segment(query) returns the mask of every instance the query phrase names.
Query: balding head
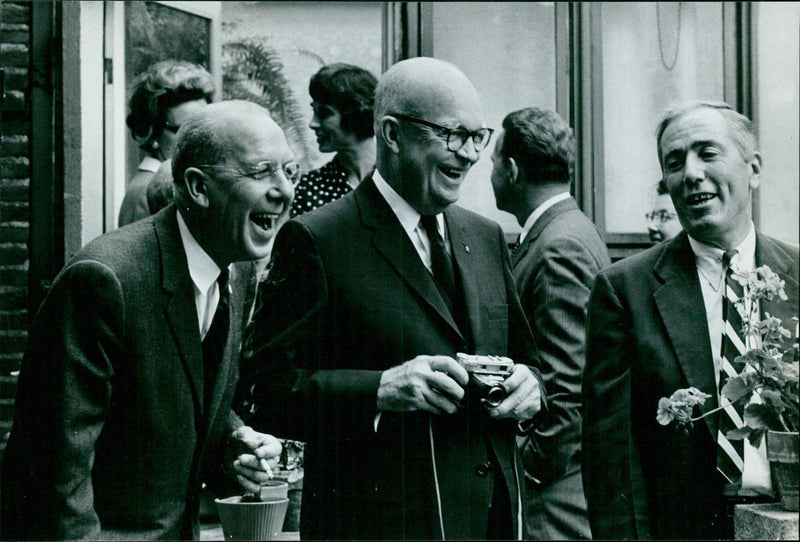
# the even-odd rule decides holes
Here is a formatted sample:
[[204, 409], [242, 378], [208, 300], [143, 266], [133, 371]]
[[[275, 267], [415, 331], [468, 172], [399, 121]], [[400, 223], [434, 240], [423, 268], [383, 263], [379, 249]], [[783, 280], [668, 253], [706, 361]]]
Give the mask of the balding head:
[[[390, 68], [379, 81], [376, 91], [375, 128], [378, 149], [377, 169], [388, 184], [421, 214], [437, 214], [458, 199], [460, 187], [469, 169], [480, 158], [471, 136], [484, 127], [482, 110], [477, 92], [467, 77], [454, 65], [432, 58], [414, 58], [399, 62]], [[464, 141], [462, 146], [454, 145], [452, 151], [447, 146], [453, 132], [458, 134], [451, 141]]]
[[294, 193], [293, 182], [297, 180], [297, 167], [282, 131], [263, 107], [251, 102], [234, 100], [209, 105], [191, 116], [179, 130], [172, 163], [176, 199], [181, 213], [193, 235], [203, 248], [221, 267], [235, 261], [258, 259], [268, 255], [269, 241], [287, 216]]

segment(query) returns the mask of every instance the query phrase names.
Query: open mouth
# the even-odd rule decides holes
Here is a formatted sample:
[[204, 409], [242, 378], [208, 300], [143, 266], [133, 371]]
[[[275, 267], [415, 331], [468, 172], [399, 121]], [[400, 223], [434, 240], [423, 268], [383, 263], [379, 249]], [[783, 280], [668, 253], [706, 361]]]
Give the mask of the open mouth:
[[455, 180], [460, 178], [464, 174], [464, 170], [459, 168], [453, 168], [444, 166], [440, 166], [438, 169], [447, 177]]
[[260, 228], [265, 231], [269, 231], [275, 227], [279, 218], [279, 214], [277, 213], [255, 212], [250, 214], [250, 220]]
[[717, 197], [715, 194], [705, 193], [700, 193], [698, 194], [693, 194], [687, 197], [686, 200], [687, 204], [692, 205], [700, 205], [713, 199]]

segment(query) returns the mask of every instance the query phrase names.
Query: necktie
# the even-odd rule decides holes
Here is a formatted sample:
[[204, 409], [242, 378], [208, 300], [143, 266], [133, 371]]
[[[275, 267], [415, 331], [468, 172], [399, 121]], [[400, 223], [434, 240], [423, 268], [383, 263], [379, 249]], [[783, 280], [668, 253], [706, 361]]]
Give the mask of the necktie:
[[219, 301], [211, 324], [202, 342], [204, 373], [204, 411], [208, 410], [219, 367], [227, 340], [230, 317], [229, 313], [228, 270], [223, 268], [217, 280], [219, 292]]
[[[733, 279], [731, 261], [737, 251], [733, 250], [723, 254], [723, 266], [726, 270], [726, 278], [723, 299], [723, 329], [719, 385], [721, 390], [728, 378], [737, 376], [744, 368], [744, 363], [735, 361], [734, 359], [746, 352], [745, 339], [742, 333], [742, 318], [735, 303], [743, 297], [743, 286]], [[729, 440], [724, 436], [727, 431], [744, 426], [742, 404], [738, 404], [726, 406], [720, 414], [717, 440], [718, 446], [718, 469], [731, 484], [740, 480], [743, 467], [743, 457], [744, 444], [743, 440]], [[727, 401], [723, 397], [720, 401]]]
[[439, 234], [436, 217], [432, 215], [422, 215], [420, 222], [428, 237], [430, 246], [431, 254], [432, 271], [437, 284], [446, 296], [446, 301], [452, 306], [456, 294], [454, 269], [450, 255], [447, 253], [443, 237]]

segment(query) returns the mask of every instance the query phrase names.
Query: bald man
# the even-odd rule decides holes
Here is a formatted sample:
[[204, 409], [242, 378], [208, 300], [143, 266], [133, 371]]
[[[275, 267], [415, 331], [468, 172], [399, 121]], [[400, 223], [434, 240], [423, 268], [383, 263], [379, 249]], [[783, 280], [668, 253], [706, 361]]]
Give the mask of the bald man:
[[[242, 304], [250, 265], [232, 263], [265, 257], [273, 234], [288, 215], [299, 171], [282, 132], [263, 108], [249, 102], [231, 101], [207, 106], [185, 121], [178, 134], [172, 166], [176, 201], [155, 215], [99, 237], [77, 253], [56, 278], [34, 322], [20, 372], [14, 423], [2, 463], [2, 534], [4, 539], [199, 539], [199, 496], [202, 483], [220, 489], [223, 471], [233, 470], [244, 490], [254, 490], [268, 475], [259, 465], [261, 459], [276, 462], [281, 447], [276, 438], [239, 425], [231, 412], [245, 312]], [[239, 441], [247, 453], [223, 470], [223, 446], [228, 439]]]
[[[523, 476], [516, 455], [515, 434], [529, 430], [544, 401], [537, 352], [515, 289], [503, 232], [497, 224], [456, 206], [461, 185], [492, 135], [485, 125], [477, 92], [466, 76], [453, 65], [429, 58], [415, 58], [393, 65], [380, 80], [376, 92], [377, 173], [343, 198], [287, 223], [276, 238], [271, 274], [260, 290], [260, 304], [245, 342], [247, 363], [259, 365], [253, 396], [255, 407], [254, 427], [274, 427], [276, 434], [307, 441], [300, 537], [314, 539], [505, 539], [521, 537], [520, 481]], [[516, 364], [503, 383], [507, 398], [492, 407], [456, 360], [458, 353], [509, 356]]]

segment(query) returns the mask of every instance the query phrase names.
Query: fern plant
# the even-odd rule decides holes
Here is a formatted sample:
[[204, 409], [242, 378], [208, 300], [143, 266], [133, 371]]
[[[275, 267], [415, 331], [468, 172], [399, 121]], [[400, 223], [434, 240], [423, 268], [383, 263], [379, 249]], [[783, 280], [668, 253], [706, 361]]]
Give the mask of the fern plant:
[[241, 99], [255, 102], [269, 110], [276, 123], [283, 129], [289, 143], [295, 151], [301, 155], [296, 158], [307, 171], [317, 155], [316, 142], [311, 138], [310, 131], [306, 129], [306, 118], [283, 72], [284, 65], [280, 60], [278, 52], [263, 41], [250, 38], [226, 42], [222, 47], [223, 83], [223, 99]]

